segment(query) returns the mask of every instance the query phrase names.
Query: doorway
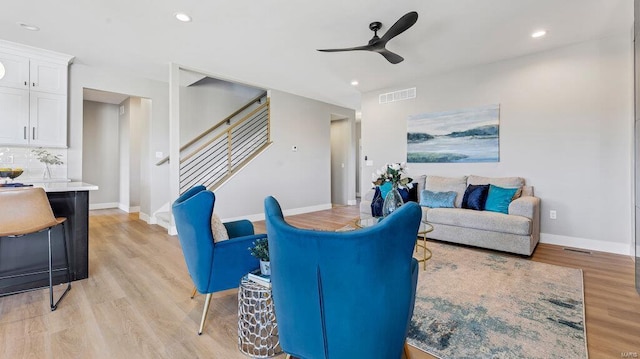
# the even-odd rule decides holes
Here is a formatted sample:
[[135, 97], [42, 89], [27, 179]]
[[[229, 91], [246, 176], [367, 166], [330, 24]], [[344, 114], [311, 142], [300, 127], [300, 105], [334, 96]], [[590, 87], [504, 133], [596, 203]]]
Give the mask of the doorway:
[[83, 148], [82, 173], [83, 181], [98, 185], [99, 189], [90, 195], [90, 209], [118, 208], [129, 213], [140, 211], [141, 162], [148, 139], [145, 137], [150, 120], [151, 100], [128, 95], [91, 89], [83, 89]]
[[356, 200], [356, 147], [355, 123], [354, 119], [343, 115], [338, 115], [332, 114], [330, 124], [331, 169], [331, 200], [333, 205], [356, 205]]

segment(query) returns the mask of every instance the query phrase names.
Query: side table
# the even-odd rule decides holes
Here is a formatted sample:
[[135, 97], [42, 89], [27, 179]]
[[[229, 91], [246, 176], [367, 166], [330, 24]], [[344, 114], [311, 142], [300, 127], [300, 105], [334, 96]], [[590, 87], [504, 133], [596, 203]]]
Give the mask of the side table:
[[429, 223], [423, 220], [422, 219], [420, 226], [418, 230], [418, 236], [422, 236], [422, 244], [418, 241], [416, 244], [416, 253], [420, 247], [422, 250], [422, 258], [418, 259], [418, 262], [423, 262], [423, 270], [426, 270], [426, 263], [432, 256], [432, 252], [427, 246], [427, 234], [434, 230], [433, 226]]
[[[423, 220], [422, 220], [418, 229], [417, 233], [418, 237], [415, 248], [416, 252], [418, 252], [420, 248], [422, 251], [422, 257], [417, 261], [423, 263], [423, 270], [426, 270], [426, 263], [432, 256], [432, 252], [427, 246], [427, 234], [434, 230], [433, 226], [429, 223]], [[359, 218], [355, 220], [354, 224], [356, 229], [369, 227], [375, 225], [382, 220], [382, 217], [370, 217], [368, 218]], [[422, 243], [419, 241], [422, 240]]]
[[248, 280], [245, 275], [241, 280], [238, 292], [238, 347], [241, 352], [252, 358], [270, 358], [283, 352], [280, 345], [271, 289], [264, 286]]

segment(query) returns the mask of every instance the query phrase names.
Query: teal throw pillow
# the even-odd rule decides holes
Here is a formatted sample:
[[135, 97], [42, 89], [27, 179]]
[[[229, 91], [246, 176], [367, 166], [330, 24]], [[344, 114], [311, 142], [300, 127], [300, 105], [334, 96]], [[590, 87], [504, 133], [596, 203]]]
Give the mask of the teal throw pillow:
[[508, 207], [514, 196], [518, 190], [518, 188], [504, 188], [492, 185], [490, 185], [485, 205], [485, 210], [490, 211], [508, 214]]
[[387, 194], [390, 192], [393, 187], [391, 183], [392, 182], [384, 182], [384, 184], [380, 185], [381, 196], [383, 200], [385, 199]]
[[457, 193], [455, 191], [441, 192], [434, 192], [427, 190], [422, 190], [420, 197], [420, 205], [432, 208], [454, 208], [454, 204], [456, 197]]

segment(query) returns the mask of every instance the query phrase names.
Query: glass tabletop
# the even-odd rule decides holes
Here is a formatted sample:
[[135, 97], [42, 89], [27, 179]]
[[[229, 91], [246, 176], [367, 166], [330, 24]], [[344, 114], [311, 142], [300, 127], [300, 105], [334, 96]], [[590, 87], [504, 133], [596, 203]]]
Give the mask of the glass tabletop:
[[[369, 217], [367, 218], [360, 218], [356, 219], [354, 223], [357, 229], [370, 227], [375, 225], [382, 221], [385, 217]], [[422, 235], [433, 231], [433, 226], [429, 223], [423, 220], [422, 219], [420, 226], [418, 230], [418, 234]]]

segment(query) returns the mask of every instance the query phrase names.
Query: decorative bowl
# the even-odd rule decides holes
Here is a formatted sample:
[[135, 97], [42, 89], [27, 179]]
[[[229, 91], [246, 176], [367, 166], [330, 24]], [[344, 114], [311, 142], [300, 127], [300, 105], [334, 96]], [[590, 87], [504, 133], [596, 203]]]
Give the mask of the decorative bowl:
[[3, 168], [1, 169], [0, 170], [0, 178], [7, 178], [14, 179], [18, 177], [23, 173], [23, 169], [17, 169]]

